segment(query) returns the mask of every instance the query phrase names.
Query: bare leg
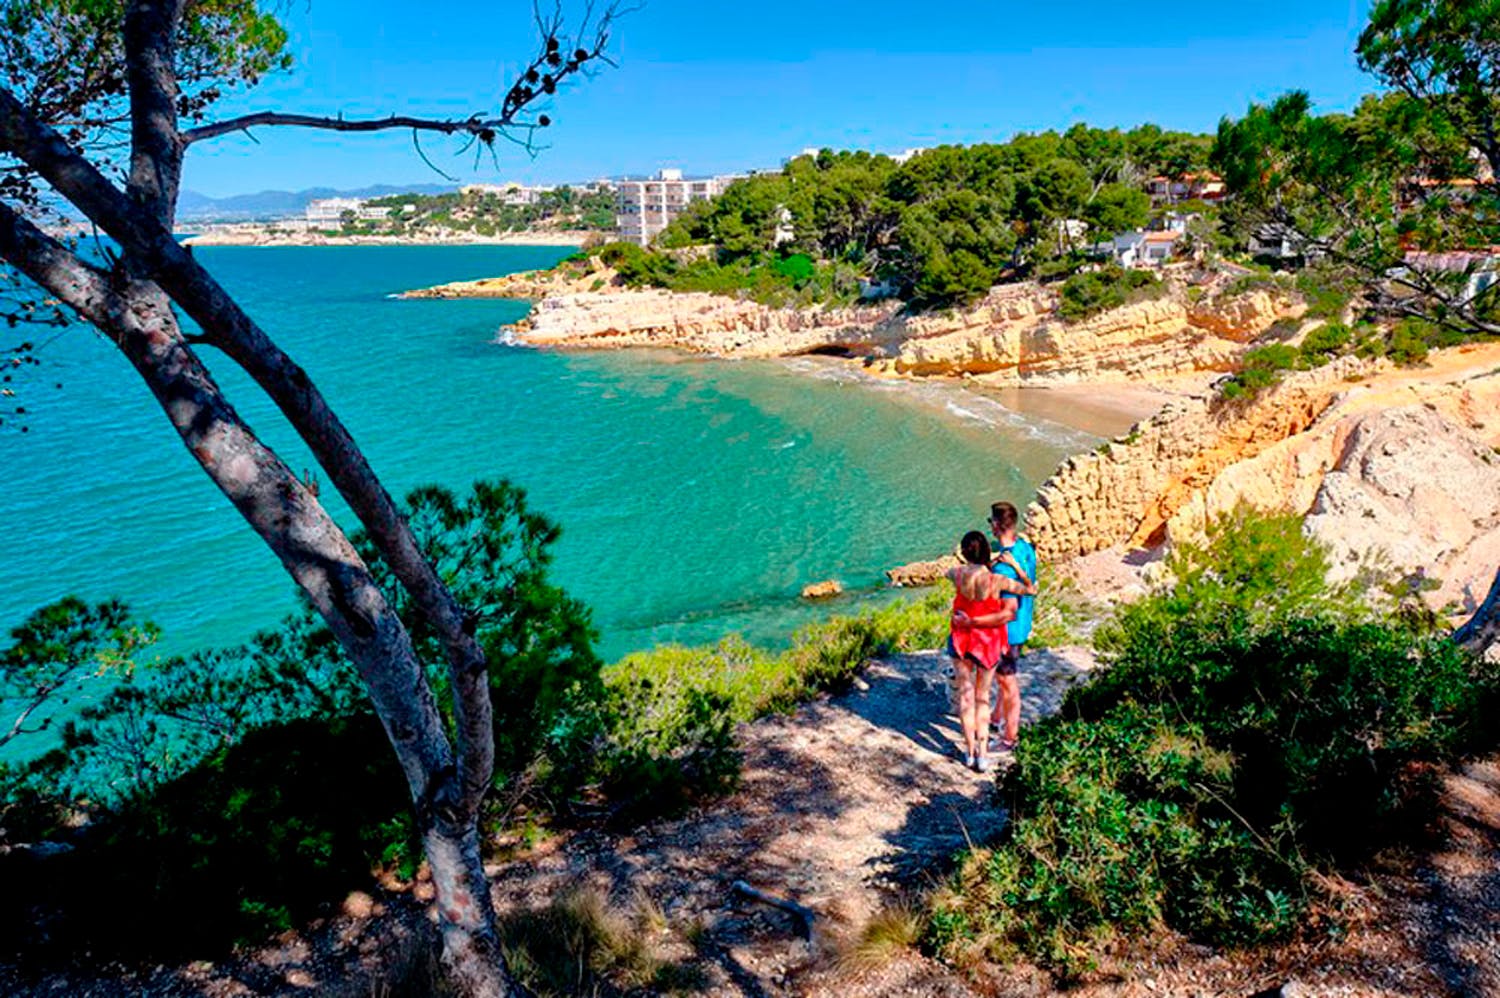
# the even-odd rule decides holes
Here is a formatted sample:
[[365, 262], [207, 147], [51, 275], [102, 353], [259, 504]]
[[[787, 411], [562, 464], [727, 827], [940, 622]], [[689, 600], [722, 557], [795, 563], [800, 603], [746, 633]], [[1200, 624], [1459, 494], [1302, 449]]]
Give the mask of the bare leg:
[[974, 727], [974, 674], [977, 670], [973, 663], [963, 657], [953, 659], [958, 690], [958, 711], [967, 755], [974, 756], [977, 750], [976, 743], [982, 745], [986, 736], [985, 732]]
[[1000, 715], [1004, 722], [1004, 736], [1007, 741], [1015, 742], [1018, 737], [1021, 705], [1020, 701], [1018, 675], [998, 676]]
[[991, 685], [994, 675], [994, 670], [973, 667], [974, 679], [974, 715], [973, 722], [977, 735], [977, 758], [982, 761], [986, 757], [988, 738], [988, 728], [991, 710], [990, 705]]

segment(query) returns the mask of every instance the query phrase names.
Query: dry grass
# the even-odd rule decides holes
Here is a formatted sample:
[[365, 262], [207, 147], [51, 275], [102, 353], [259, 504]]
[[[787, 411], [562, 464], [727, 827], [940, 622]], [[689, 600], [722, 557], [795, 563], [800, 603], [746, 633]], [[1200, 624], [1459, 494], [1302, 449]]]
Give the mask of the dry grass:
[[604, 891], [593, 888], [578, 888], [559, 897], [543, 909], [514, 913], [503, 920], [501, 930], [506, 961], [519, 980], [539, 998], [585, 995], [610, 996], [644, 989], [660, 994], [692, 992], [702, 985], [692, 968], [663, 959], [652, 941], [666, 931], [667, 919], [659, 906], [642, 892], [629, 910], [613, 903]]
[[856, 940], [838, 957], [838, 967], [842, 971], [855, 974], [878, 970], [914, 950], [919, 942], [925, 927], [926, 915], [919, 905], [899, 901], [878, 911], [866, 924]]

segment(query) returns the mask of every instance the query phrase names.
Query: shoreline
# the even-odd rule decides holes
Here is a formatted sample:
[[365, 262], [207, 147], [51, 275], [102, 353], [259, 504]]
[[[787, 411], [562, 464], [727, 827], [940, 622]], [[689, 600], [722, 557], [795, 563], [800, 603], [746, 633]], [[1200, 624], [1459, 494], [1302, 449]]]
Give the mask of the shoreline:
[[263, 229], [252, 231], [209, 230], [191, 234], [182, 239], [182, 244], [188, 246], [227, 246], [256, 248], [345, 246], [514, 246], [576, 248], [596, 233], [591, 230], [580, 230], [576, 232], [529, 232], [500, 234], [492, 236], [413, 237], [386, 235], [329, 235], [321, 233], [272, 234]]

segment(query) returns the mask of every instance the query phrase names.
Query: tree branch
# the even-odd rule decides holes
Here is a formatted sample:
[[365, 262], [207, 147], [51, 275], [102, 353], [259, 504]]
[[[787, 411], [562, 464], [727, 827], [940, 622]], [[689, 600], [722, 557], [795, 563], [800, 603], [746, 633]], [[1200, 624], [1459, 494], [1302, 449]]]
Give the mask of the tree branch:
[[484, 130], [495, 130], [509, 125], [511, 121], [499, 118], [433, 119], [399, 115], [370, 119], [353, 119], [264, 111], [188, 129], [181, 134], [184, 145], [255, 127], [288, 126], [344, 132], [370, 132], [404, 128], [448, 134], [462, 133], [477, 134]]
[[390, 736], [417, 806], [440, 809], [453, 806], [444, 797], [458, 793], [451, 783], [452, 755], [425, 676], [404, 628], [345, 535], [286, 465], [253, 434], [236, 413], [191, 348], [183, 342], [169, 303], [155, 285], [105, 273], [87, 264], [0, 201], [0, 255], [72, 308], [115, 342], [147, 384], [188, 449], [228, 499], [279, 558], [350, 655]]
[[506, 133], [513, 129], [528, 129], [528, 138], [519, 144], [531, 151], [530, 136], [536, 128], [547, 128], [551, 121], [544, 113], [531, 121], [521, 116], [554, 94], [570, 77], [587, 72], [592, 64], [614, 65], [605, 53], [614, 21], [631, 10], [613, 2], [595, 22], [593, 2], [586, 7], [573, 51], [564, 51], [564, 23], [560, 6], [544, 19], [538, 6], [534, 10], [542, 40], [539, 52], [518, 75], [507, 92], [499, 114], [476, 114], [458, 120], [393, 114], [385, 117], [358, 119], [269, 111], [253, 113], [184, 130], [179, 137], [183, 148], [200, 141], [259, 127], [295, 127], [342, 132], [374, 132], [395, 129], [411, 129], [413, 133], [468, 134], [490, 147], [498, 137], [513, 138]]

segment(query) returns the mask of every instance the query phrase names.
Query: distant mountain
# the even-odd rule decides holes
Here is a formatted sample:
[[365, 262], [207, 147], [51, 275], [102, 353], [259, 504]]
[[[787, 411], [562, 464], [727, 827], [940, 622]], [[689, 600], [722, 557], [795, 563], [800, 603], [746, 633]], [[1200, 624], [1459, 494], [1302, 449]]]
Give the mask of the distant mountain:
[[183, 190], [179, 198], [177, 217], [184, 221], [231, 221], [262, 220], [302, 216], [308, 203], [315, 199], [335, 197], [351, 197], [370, 198], [402, 193], [435, 194], [448, 193], [457, 189], [452, 185], [419, 184], [415, 185], [377, 185], [351, 190], [340, 190], [324, 187], [313, 188], [295, 192], [271, 190], [222, 198], [212, 198], [190, 190]]

